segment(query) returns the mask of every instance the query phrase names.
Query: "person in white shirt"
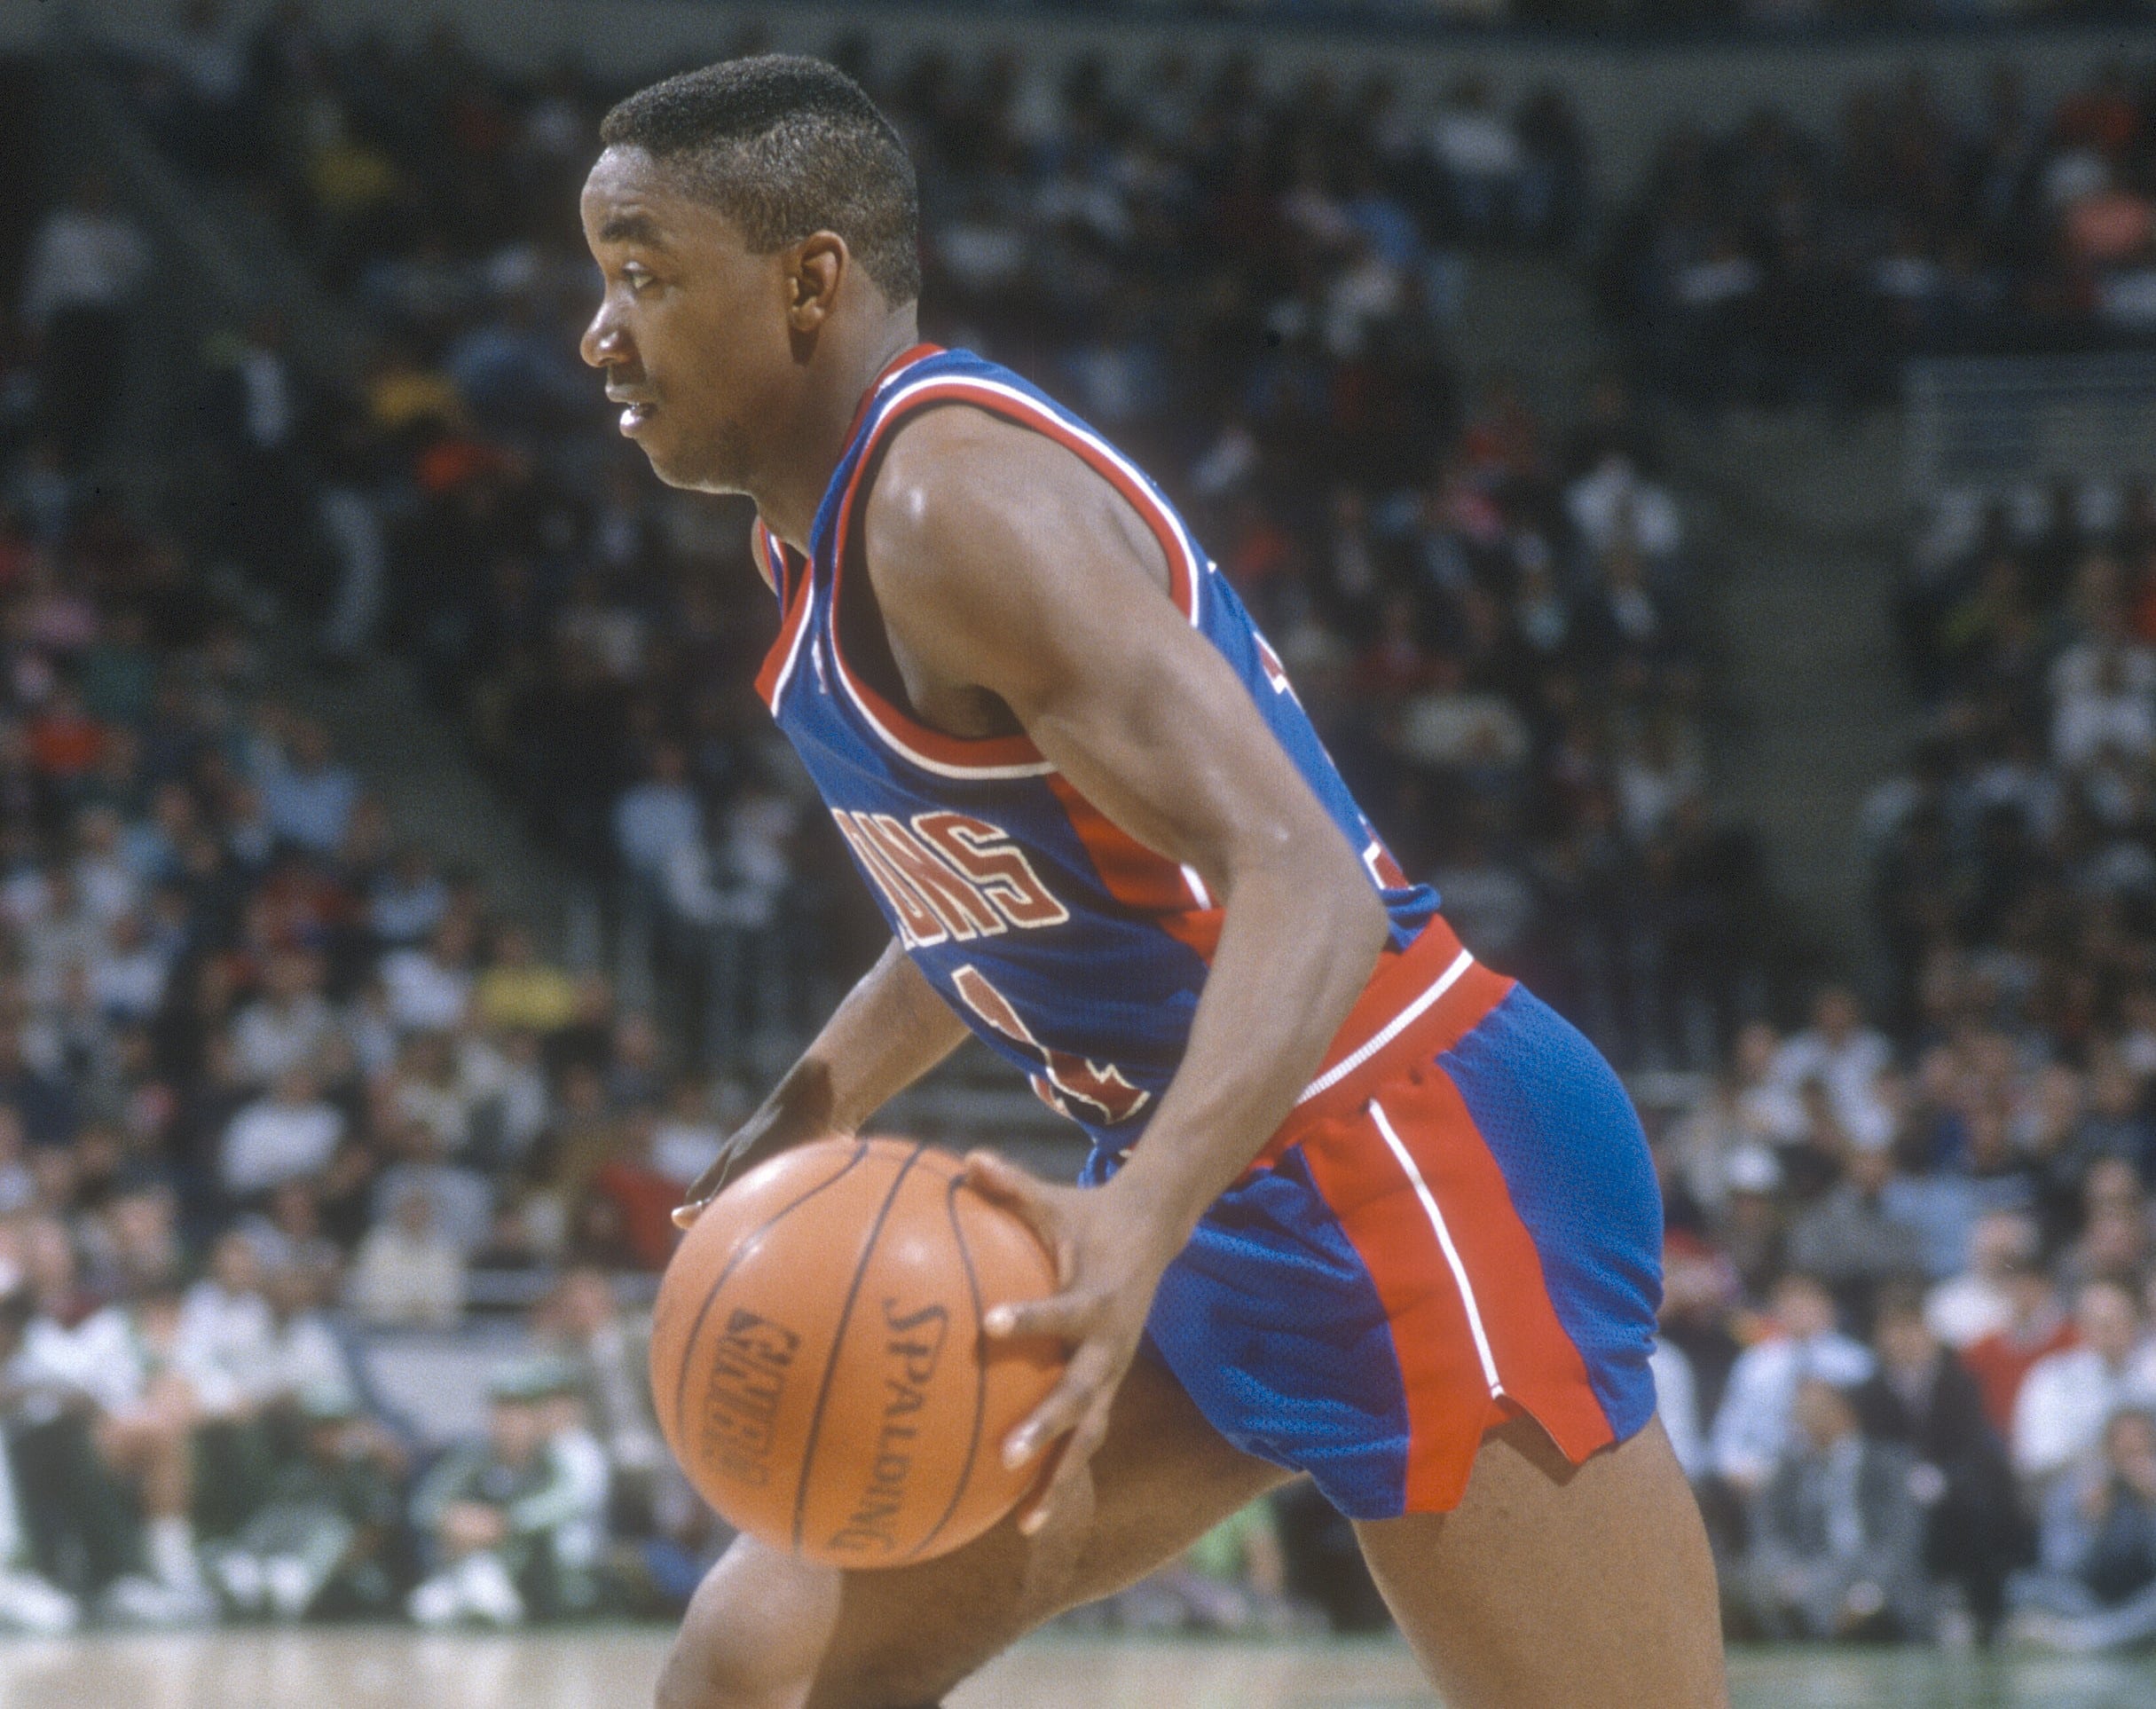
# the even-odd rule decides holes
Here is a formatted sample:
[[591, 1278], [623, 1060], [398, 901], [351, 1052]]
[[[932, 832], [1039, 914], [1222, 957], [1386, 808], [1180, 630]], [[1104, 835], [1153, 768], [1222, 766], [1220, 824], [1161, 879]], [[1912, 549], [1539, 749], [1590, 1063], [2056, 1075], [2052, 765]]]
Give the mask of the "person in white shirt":
[[466, 1268], [456, 1246], [437, 1227], [434, 1201], [425, 1191], [415, 1188], [408, 1190], [391, 1206], [389, 1216], [372, 1228], [360, 1242], [350, 1278], [347, 1299], [352, 1311], [369, 1326], [452, 1327], [462, 1311]]
[[387, 996], [389, 1018], [400, 1031], [454, 1032], [462, 1023], [470, 1005], [474, 980], [471, 965], [474, 946], [472, 928], [464, 918], [452, 913], [433, 930], [426, 947], [396, 949], [383, 958], [380, 970]]
[[599, 1588], [595, 1576], [605, 1549], [614, 1471], [608, 1451], [594, 1430], [578, 1371], [567, 1362], [549, 1360], [546, 1366], [549, 1392], [539, 1402], [547, 1453], [563, 1486], [565, 1515], [551, 1534], [558, 1613], [587, 1612], [595, 1604]]
[[104, 1466], [134, 1490], [144, 1518], [143, 1539], [157, 1607], [164, 1617], [199, 1620], [215, 1611], [196, 1558], [193, 1519], [195, 1431], [205, 1422], [238, 1414], [245, 1399], [230, 1374], [182, 1333], [183, 1298], [176, 1280], [150, 1284], [128, 1303], [106, 1307], [72, 1327], [44, 1312], [31, 1321], [9, 1375], [18, 1388], [87, 1404], [91, 1413], [90, 1439]]
[[304, 950], [286, 950], [272, 957], [265, 969], [262, 994], [240, 1011], [232, 1028], [235, 1063], [250, 1085], [265, 1085], [291, 1068], [312, 1065], [339, 1037], [334, 1013], [320, 990], [324, 973], [319, 957]]
[[2076, 1298], [2074, 1316], [2082, 1345], [2045, 1357], [2030, 1369], [2015, 1400], [2010, 1444], [2014, 1468], [2022, 1477], [2042, 1487], [2098, 1450], [2105, 1421], [2120, 1406], [2156, 1405], [2156, 1354], [2142, 1345], [2142, 1320], [2134, 1294], [2118, 1283], [2099, 1280], [2084, 1284]]
[[1853, 1143], [1869, 1149], [1881, 1148], [1892, 1139], [1894, 1117], [1880, 1083], [1892, 1064], [1892, 1047], [1883, 1034], [1865, 1025], [1862, 1011], [1854, 994], [1844, 988], [1829, 988], [1815, 999], [1813, 1027], [1786, 1041], [1776, 1056], [1773, 1077], [1792, 1090], [1814, 1079], [1824, 1085], [1835, 1119]]
[[612, 815], [617, 854], [626, 872], [655, 885], [681, 848], [696, 846], [703, 834], [703, 810], [694, 790], [688, 781], [688, 756], [678, 744], [661, 743], [653, 750], [648, 777], [626, 789], [615, 803]]
[[1871, 1376], [1877, 1362], [1869, 1350], [1837, 1329], [1832, 1297], [1821, 1280], [1801, 1272], [1790, 1272], [1775, 1284], [1771, 1313], [1780, 1334], [1745, 1351], [1734, 1364], [1709, 1441], [1709, 1456], [1713, 1470], [1747, 1497], [1763, 1487], [1790, 1445], [1797, 1392], [1802, 1381], [1812, 1376], [1840, 1388], [1859, 1384]]
[[2015, 1319], [2010, 1274], [2035, 1262], [2040, 1239], [2033, 1220], [2018, 1211], [1995, 1211], [1982, 1217], [1972, 1230], [1967, 1268], [1932, 1288], [1925, 1303], [1925, 1319], [1933, 1335], [1957, 1350], [2007, 1327]]
[[358, 1394], [358, 1376], [350, 1356], [322, 1310], [325, 1290], [331, 1279], [328, 1273], [303, 1264], [292, 1264], [268, 1272], [263, 1289], [271, 1314], [264, 1335], [236, 1374], [253, 1405], [264, 1409], [292, 1409], [309, 1393]]
[[320, 1097], [312, 1074], [306, 1067], [293, 1067], [279, 1077], [270, 1095], [241, 1107], [224, 1135], [220, 1154], [220, 1177], [226, 1193], [235, 1199], [246, 1199], [292, 1177], [319, 1173], [328, 1163], [344, 1133], [345, 1115]]
[[111, 922], [103, 947], [90, 958], [87, 969], [89, 990], [100, 1012], [133, 1023], [148, 1022], [161, 1007], [172, 963], [168, 950], [152, 938], [142, 915], [131, 910], [121, 914]]
[[193, 1357], [218, 1369], [244, 1391], [248, 1373], [266, 1357], [272, 1329], [272, 1312], [264, 1290], [260, 1260], [255, 1244], [243, 1233], [230, 1231], [220, 1237], [211, 1249], [209, 1273], [188, 1288], [182, 1303], [178, 1333]]

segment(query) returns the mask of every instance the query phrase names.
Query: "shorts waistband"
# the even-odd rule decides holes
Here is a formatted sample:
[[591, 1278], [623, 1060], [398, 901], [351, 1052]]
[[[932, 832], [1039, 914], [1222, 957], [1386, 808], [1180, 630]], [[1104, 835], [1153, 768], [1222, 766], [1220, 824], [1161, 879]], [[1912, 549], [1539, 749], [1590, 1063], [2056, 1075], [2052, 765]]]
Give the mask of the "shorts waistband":
[[1483, 965], [1463, 947], [1449, 925], [1439, 916], [1406, 949], [1382, 960], [1327, 1051], [1324, 1065], [1302, 1091], [1290, 1114], [1255, 1161], [1268, 1165], [1316, 1124], [1359, 1110], [1375, 1091], [1397, 1074], [1450, 1049], [1511, 992], [1515, 981]]

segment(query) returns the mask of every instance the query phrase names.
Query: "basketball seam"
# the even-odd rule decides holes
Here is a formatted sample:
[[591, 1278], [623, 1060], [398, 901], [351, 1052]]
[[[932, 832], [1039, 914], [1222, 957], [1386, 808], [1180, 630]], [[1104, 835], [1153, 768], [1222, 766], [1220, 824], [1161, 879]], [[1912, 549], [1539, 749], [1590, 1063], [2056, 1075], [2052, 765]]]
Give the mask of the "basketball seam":
[[910, 1560], [917, 1558], [949, 1523], [966, 1490], [978, 1453], [985, 1417], [986, 1354], [981, 1346], [985, 1333], [979, 1278], [956, 1211], [956, 1199], [964, 1184], [962, 1177], [953, 1177], [947, 1188], [947, 1209], [956, 1247], [964, 1265], [973, 1311], [975, 1393], [972, 1421], [965, 1456], [945, 1511], [905, 1558]]
[[809, 1480], [822, 1423], [850, 1319], [864, 1276], [887, 1217], [906, 1177], [929, 1147], [919, 1144], [898, 1170], [863, 1245], [828, 1347], [825, 1366], [804, 1442], [798, 1483], [792, 1534], [792, 1550], [798, 1556], [802, 1548]]
[[807, 1201], [839, 1181], [861, 1162], [869, 1149], [867, 1141], [856, 1141], [854, 1155], [838, 1170], [799, 1195], [741, 1240], [712, 1283], [684, 1338], [675, 1403], [676, 1431], [684, 1458], [688, 1456], [689, 1438], [686, 1427], [686, 1389], [702, 1324], [734, 1271], [751, 1251], [756, 1240]]

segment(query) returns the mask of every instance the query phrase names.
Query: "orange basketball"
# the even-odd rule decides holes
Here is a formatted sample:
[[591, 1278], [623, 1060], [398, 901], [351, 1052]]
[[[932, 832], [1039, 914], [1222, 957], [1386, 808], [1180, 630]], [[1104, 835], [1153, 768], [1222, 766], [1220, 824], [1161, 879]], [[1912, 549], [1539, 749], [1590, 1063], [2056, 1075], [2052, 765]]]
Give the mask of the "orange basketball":
[[734, 1526], [806, 1559], [854, 1569], [890, 1566], [932, 1558], [970, 1542], [1010, 1510], [1040, 1474], [1038, 1462], [1013, 1474], [1001, 1463], [1002, 1440], [1050, 1390], [1062, 1369], [1059, 1346], [986, 1342], [981, 1319], [992, 1304], [1047, 1296], [1055, 1284], [1050, 1259], [1026, 1224], [963, 1184], [958, 1159], [909, 1141], [830, 1138], [768, 1160], [712, 1201], [689, 1230], [661, 1280], [649, 1354], [656, 1410], [670, 1447], [698, 1492]]

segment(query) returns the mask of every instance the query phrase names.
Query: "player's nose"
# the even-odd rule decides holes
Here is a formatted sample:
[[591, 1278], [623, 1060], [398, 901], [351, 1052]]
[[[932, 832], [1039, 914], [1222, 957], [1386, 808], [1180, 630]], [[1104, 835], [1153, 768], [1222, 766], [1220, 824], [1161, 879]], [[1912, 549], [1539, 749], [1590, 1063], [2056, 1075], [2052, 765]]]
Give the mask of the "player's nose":
[[613, 313], [610, 303], [602, 302], [586, 328], [579, 342], [579, 351], [583, 360], [594, 368], [602, 368], [619, 364], [628, 358], [629, 344], [626, 331]]

